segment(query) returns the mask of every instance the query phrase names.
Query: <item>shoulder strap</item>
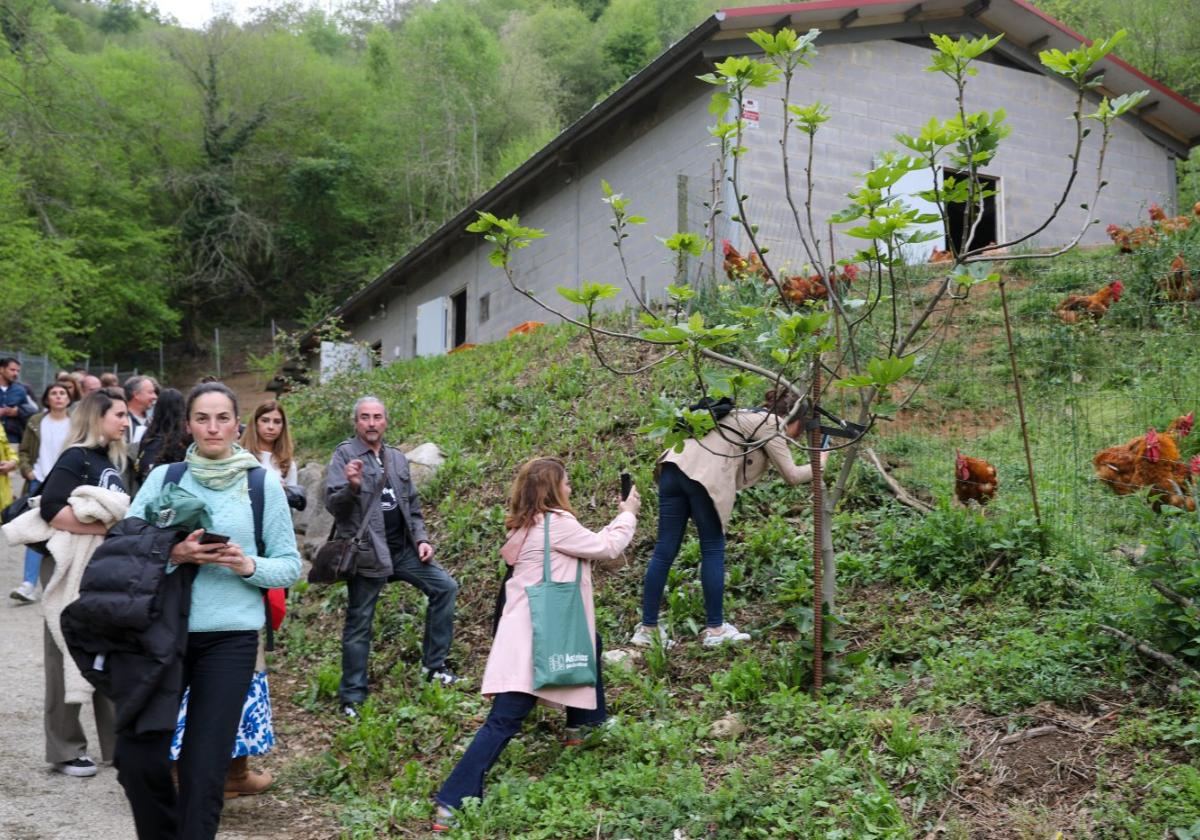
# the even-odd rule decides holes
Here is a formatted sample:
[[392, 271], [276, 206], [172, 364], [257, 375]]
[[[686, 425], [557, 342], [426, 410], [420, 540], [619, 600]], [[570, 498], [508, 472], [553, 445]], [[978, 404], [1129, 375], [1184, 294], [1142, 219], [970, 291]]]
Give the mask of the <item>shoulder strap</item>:
[[179, 484], [182, 477], [188, 468], [187, 462], [183, 461], [169, 464], [167, 470], [163, 484], [165, 486], [169, 484]]
[[[543, 579], [545, 583], [552, 583], [551, 566], [551, 553], [550, 528], [551, 512], [547, 511], [544, 515], [544, 544], [543, 567]], [[576, 571], [575, 584], [577, 585], [581, 582], [582, 572], [582, 559], [577, 564]]]
[[[262, 467], [255, 467], [248, 471], [247, 479], [254, 527], [257, 553], [259, 557], [264, 557], [266, 550], [263, 535], [263, 526], [265, 502], [265, 482], [266, 470]], [[275, 651], [273, 624], [267, 588], [259, 588], [262, 593], [265, 616], [265, 651]]]
[[265, 547], [263, 535], [263, 528], [265, 501], [265, 476], [267, 471], [261, 467], [257, 467], [248, 471], [247, 479], [253, 519], [257, 552], [260, 557], [265, 555]]
[[544, 542], [543, 565], [543, 583], [551, 583], [550, 533], [550, 522], [551, 514], [547, 510], [544, 515]]

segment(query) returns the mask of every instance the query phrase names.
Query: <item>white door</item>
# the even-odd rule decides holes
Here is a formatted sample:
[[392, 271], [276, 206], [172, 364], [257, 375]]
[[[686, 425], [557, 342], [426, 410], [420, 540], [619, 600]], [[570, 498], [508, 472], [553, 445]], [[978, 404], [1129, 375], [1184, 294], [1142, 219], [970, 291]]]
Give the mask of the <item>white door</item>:
[[902, 252], [905, 262], [909, 264], [927, 263], [935, 248], [941, 248], [944, 244], [944, 229], [936, 203], [921, 198], [916, 193], [933, 189], [935, 185], [933, 172], [927, 168], [907, 172], [891, 189], [892, 195], [900, 195], [904, 204], [924, 214], [933, 214], [939, 217], [937, 221], [918, 225], [916, 229], [937, 234], [937, 238], [928, 241], [902, 246]]
[[447, 350], [447, 315], [449, 308], [449, 297], [440, 297], [417, 306], [416, 345], [416, 356], [428, 356], [444, 354]]

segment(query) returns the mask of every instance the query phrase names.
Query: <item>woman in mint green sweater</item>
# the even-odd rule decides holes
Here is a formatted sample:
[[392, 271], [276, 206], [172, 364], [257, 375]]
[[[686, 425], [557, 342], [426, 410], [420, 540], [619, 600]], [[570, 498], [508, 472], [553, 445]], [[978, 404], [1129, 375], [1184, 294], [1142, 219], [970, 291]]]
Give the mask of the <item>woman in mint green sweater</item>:
[[[211, 840], [217, 833], [234, 738], [255, 664], [259, 634], [265, 622], [261, 588], [289, 587], [298, 579], [301, 564], [284, 491], [280, 482], [264, 481], [263, 538], [265, 556], [256, 556], [254, 524], [248, 489], [248, 470], [261, 468], [257, 458], [237, 445], [239, 423], [236, 396], [221, 383], [205, 383], [194, 388], [187, 399], [187, 422], [194, 441], [186, 456], [187, 469], [178, 486], [204, 501], [211, 516], [213, 533], [229, 538], [227, 542], [202, 542], [203, 530], [194, 531], [172, 548], [171, 566], [198, 565], [192, 587], [183, 686], [189, 688], [188, 721], [178, 763], [179, 791], [171, 783], [169, 755], [172, 731], [150, 740], [119, 737], [116, 760], [120, 781], [130, 801], [139, 839]], [[160, 495], [167, 466], [152, 470], [130, 508], [136, 515]]]

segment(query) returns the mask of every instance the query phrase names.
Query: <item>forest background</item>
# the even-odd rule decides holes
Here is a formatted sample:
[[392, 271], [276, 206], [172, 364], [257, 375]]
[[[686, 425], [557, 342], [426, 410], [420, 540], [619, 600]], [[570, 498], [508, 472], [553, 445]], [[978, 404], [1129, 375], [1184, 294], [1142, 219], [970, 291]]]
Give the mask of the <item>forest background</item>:
[[[182, 28], [151, 3], [66, 0], [0, 0], [0, 345], [67, 360], [132, 354], [173, 340], [192, 348], [210, 328], [280, 322], [307, 328], [419, 242], [717, 8], [754, 3], [701, 0], [346, 0], [327, 12], [303, 2], [267, 2], [240, 22], [218, 15], [201, 31]], [[1200, 99], [1200, 17], [1177, 0], [1038, 0], [1037, 4], [1087, 37], [1128, 28], [1122, 58], [1194, 100]], [[1200, 200], [1200, 152], [1179, 164], [1181, 205]]]

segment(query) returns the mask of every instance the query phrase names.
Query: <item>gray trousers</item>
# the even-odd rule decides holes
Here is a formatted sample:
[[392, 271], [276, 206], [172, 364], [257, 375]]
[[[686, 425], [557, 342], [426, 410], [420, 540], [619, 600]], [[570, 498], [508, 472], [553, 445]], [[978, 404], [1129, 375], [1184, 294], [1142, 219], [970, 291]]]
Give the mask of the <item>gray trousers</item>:
[[[53, 764], [71, 761], [88, 753], [87, 739], [81, 722], [81, 704], [65, 704], [64, 659], [48, 628], [43, 621], [45, 684], [44, 715], [46, 760]], [[111, 700], [97, 691], [93, 696], [94, 713], [101, 754], [99, 760], [112, 761], [115, 745], [115, 707]], [[41, 562], [40, 577], [43, 588], [50, 579], [54, 568], [53, 558], [47, 555]]]

